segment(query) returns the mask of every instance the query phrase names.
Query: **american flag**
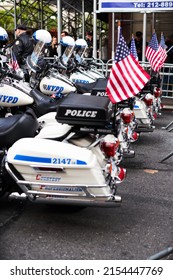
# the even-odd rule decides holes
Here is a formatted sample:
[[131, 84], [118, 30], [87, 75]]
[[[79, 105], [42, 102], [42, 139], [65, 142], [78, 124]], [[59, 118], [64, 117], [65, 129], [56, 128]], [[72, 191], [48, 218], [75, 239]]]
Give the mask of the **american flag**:
[[16, 71], [17, 70], [20, 68], [15, 55], [13, 51], [11, 49], [11, 57], [9, 62], [9, 66], [14, 70]]
[[117, 45], [115, 57], [108, 82], [107, 85], [106, 90], [107, 94], [112, 102], [113, 103], [117, 103], [119, 102], [127, 99], [134, 96], [135, 94], [139, 93], [144, 86], [148, 81], [150, 79], [150, 75], [141, 67], [139, 63], [131, 53], [130, 55], [130, 51], [121, 33], [120, 36], [119, 41]]
[[163, 58], [163, 63], [164, 63], [167, 57], [166, 47], [168, 46], [165, 45], [165, 41], [164, 36], [162, 31], [161, 35], [160, 46], [162, 47], [163, 51], [162, 60]]
[[145, 53], [146, 57], [150, 64], [152, 68], [155, 72], [158, 72], [159, 70], [163, 65], [166, 58], [165, 55], [165, 49], [163, 49], [161, 45], [158, 44], [157, 36], [155, 32], [154, 32], [150, 41], [147, 47], [146, 46], [146, 51]]
[[137, 61], [138, 59], [138, 57], [136, 48], [134, 36], [132, 34], [132, 37], [130, 45], [130, 52], [136, 59]]

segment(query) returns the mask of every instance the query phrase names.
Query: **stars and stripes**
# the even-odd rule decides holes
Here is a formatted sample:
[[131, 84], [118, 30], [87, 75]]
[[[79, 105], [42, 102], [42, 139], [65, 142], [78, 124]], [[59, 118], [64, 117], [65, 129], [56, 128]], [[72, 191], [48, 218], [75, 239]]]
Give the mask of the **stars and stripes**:
[[165, 55], [165, 50], [160, 43], [159, 45], [158, 43], [157, 36], [155, 32], [154, 32], [150, 41], [146, 49], [145, 55], [150, 64], [152, 68], [155, 72], [158, 72], [159, 70], [163, 65], [166, 58]]
[[132, 54], [131, 53], [121, 33], [120, 37], [117, 45], [115, 57], [108, 82], [107, 85], [106, 90], [107, 94], [112, 102], [113, 103], [117, 103], [121, 101], [125, 100], [131, 97], [140, 92], [140, 91], [148, 81], [150, 79], [150, 75], [146, 72]]
[[17, 70], [20, 68], [15, 55], [13, 51], [11, 49], [11, 57], [9, 62], [9, 66], [14, 70], [16, 71]]
[[130, 44], [130, 52], [136, 59], [137, 61], [138, 59], [138, 57], [136, 47], [134, 36], [132, 34], [132, 38]]
[[162, 51], [162, 55], [163, 63], [164, 63], [167, 57], [167, 52], [166, 51], [167, 45], [166, 47], [164, 36], [162, 31], [161, 35], [160, 46], [161, 46], [163, 50]]

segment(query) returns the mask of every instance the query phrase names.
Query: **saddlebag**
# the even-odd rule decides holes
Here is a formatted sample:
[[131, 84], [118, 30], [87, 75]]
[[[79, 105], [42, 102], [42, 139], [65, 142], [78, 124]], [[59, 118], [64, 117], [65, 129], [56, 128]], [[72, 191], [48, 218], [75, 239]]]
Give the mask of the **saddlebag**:
[[108, 81], [109, 80], [105, 78], [103, 79], [98, 79], [93, 88], [91, 92], [91, 95], [100, 96], [107, 96], [106, 89]]
[[104, 97], [85, 95], [81, 95], [73, 93], [70, 93], [65, 97], [61, 100], [63, 101], [58, 104], [57, 109], [56, 120], [61, 123], [65, 123], [70, 125], [87, 126], [96, 126], [103, 127], [107, 124], [111, 117], [112, 113], [112, 104], [108, 97]]

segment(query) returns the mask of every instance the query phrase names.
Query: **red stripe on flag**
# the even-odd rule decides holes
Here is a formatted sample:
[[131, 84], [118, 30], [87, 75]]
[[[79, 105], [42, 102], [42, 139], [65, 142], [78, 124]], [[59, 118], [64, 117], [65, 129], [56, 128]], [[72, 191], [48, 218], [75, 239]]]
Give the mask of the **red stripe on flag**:
[[125, 100], [131, 97], [140, 92], [140, 91], [148, 81], [150, 79], [150, 75], [142, 68], [137, 60], [131, 54], [118, 62], [113, 64], [106, 90], [109, 97], [112, 102], [113, 103], [117, 103], [121, 101]]

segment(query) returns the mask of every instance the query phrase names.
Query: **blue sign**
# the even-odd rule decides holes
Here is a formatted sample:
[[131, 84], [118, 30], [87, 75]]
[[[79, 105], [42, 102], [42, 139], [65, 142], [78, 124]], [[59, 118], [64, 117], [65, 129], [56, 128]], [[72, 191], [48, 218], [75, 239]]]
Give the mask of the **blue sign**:
[[150, 0], [146, 1], [137, 0], [133, 1], [123, 0], [99, 0], [99, 12], [139, 12], [143, 11], [152, 12], [165, 11], [165, 10], [169, 11], [173, 10], [173, 1], [154, 1]]

